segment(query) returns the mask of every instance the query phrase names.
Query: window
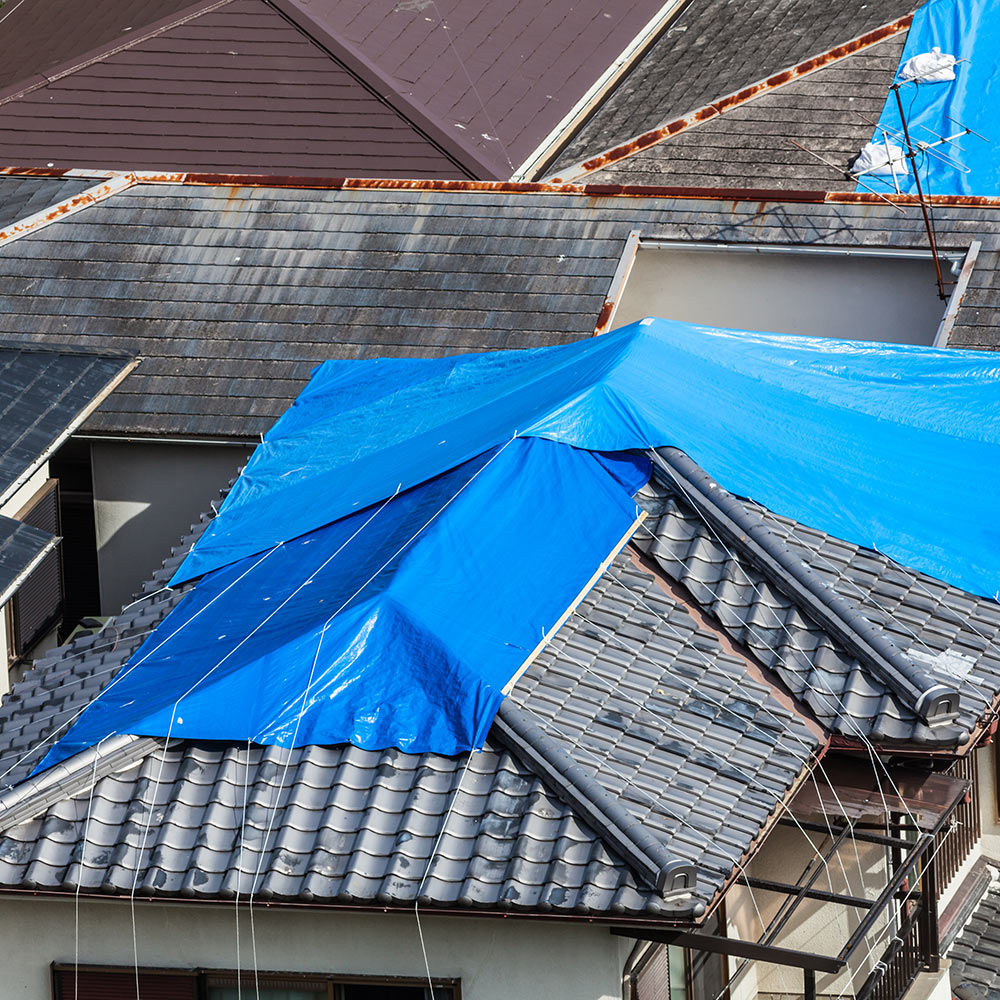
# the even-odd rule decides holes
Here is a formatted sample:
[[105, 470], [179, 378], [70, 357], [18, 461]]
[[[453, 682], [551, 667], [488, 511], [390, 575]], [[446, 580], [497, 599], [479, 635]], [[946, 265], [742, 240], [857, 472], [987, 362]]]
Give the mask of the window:
[[[23, 583], [7, 606], [8, 662], [27, 655], [34, 645], [61, 622], [63, 607], [63, 587], [61, 547], [57, 546], [43, 560]], [[60, 535], [58, 480], [49, 479], [17, 516], [17, 520], [42, 529], [53, 535]]]
[[[361, 976], [298, 975], [292, 973], [259, 973], [256, 983], [253, 973], [241, 972], [242, 996], [255, 996], [258, 983], [260, 1000], [429, 1000], [427, 981], [419, 978]], [[139, 1000], [235, 1000], [241, 993], [235, 971], [139, 969]], [[136, 973], [132, 968], [81, 966], [76, 970], [73, 966], [55, 965], [53, 969], [53, 1000], [136, 1000]], [[459, 980], [434, 980], [434, 1000], [460, 1000]]]
[[[634, 975], [632, 1000], [715, 1000], [727, 995], [727, 962], [724, 955], [680, 948], [672, 945], [659, 945], [648, 952], [647, 956]], [[724, 916], [721, 906], [700, 931], [706, 935], [720, 936], [720, 928], [724, 927]]]
[[[929, 251], [882, 248], [726, 243], [697, 243], [641, 238], [614, 313], [613, 327], [621, 327], [649, 315], [720, 327], [843, 339], [932, 345], [944, 325], [946, 305], [939, 297], [933, 261]], [[945, 279], [955, 279], [965, 258], [965, 251], [947, 251], [940, 255]]]

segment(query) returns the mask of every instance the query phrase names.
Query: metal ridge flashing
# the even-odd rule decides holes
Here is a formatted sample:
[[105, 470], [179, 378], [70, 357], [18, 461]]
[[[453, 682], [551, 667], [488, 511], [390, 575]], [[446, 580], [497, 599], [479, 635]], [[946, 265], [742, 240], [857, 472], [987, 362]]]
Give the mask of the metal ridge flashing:
[[958, 689], [941, 683], [919, 668], [897, 648], [890, 638], [822, 580], [794, 553], [777, 538], [760, 518], [710, 478], [707, 473], [684, 453], [676, 448], [660, 448], [650, 453], [656, 469], [669, 478], [713, 529], [726, 536], [734, 546], [846, 648], [875, 672], [904, 703], [932, 728], [954, 725], [958, 716], [960, 697]]
[[502, 703], [493, 724], [494, 735], [528, 765], [584, 818], [601, 840], [622, 856], [638, 877], [662, 896], [665, 901], [660, 913], [676, 917], [700, 917], [705, 911], [704, 903], [691, 899], [697, 876], [694, 864], [678, 859], [584, 768], [575, 762], [568, 752], [531, 719], [530, 713], [516, 706], [507, 698]]
[[109, 775], [165, 744], [158, 739], [124, 734], [115, 734], [36, 775], [32, 776], [0, 793], [0, 830], [6, 830], [31, 820], [56, 803], [74, 795], [94, 781]]
[[684, 116], [666, 123], [550, 176], [553, 182], [572, 181], [632, 156], [680, 133], [697, 126], [753, 99], [803, 77], [909, 29], [913, 17], [911, 13], [804, 61], [738, 91], [732, 92]]

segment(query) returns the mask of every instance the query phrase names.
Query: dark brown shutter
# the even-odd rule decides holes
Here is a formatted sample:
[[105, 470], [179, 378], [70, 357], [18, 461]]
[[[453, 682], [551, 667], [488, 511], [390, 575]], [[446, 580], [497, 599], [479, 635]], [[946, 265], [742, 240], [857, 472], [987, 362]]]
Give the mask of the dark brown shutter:
[[659, 946], [651, 957], [642, 967], [636, 976], [635, 985], [635, 1000], [669, 1000], [670, 992], [669, 952], [667, 946]]
[[[55, 990], [55, 1000], [136, 1000], [135, 971], [101, 971], [82, 969], [76, 975], [73, 969], [57, 969], [54, 974]], [[197, 978], [195, 974], [139, 972], [139, 1000], [197, 1000]]]
[[[14, 640], [16, 652], [20, 654], [28, 651], [35, 642], [60, 621], [62, 615], [63, 597], [61, 554], [58, 545], [39, 565], [17, 591], [13, 603]], [[44, 492], [31, 509], [20, 518], [24, 523], [40, 528], [54, 535], [60, 535], [58, 484], [53, 480], [50, 487]]]

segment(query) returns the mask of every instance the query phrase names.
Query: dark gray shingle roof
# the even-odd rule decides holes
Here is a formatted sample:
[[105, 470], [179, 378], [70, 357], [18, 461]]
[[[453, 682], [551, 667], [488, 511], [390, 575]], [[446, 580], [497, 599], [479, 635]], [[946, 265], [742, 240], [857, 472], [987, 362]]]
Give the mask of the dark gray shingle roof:
[[54, 546], [56, 537], [42, 529], [20, 522], [5, 516], [0, 516], [0, 612], [18, 580], [43, 554]]
[[558, 157], [556, 165], [545, 172], [557, 175], [560, 167], [572, 165], [829, 50], [910, 13], [915, 6], [912, 0], [856, 0], [831, 5], [813, 0], [692, 0], [681, 16], [659, 40]]
[[111, 357], [72, 348], [47, 348], [35, 345], [0, 342], [0, 497], [13, 490], [25, 474], [37, 464], [41, 457], [107, 390], [130, 363], [125, 356]]
[[[677, 134], [649, 148], [587, 175], [585, 182], [772, 190], [854, 191], [856, 184], [842, 173], [872, 135], [872, 122], [878, 119], [895, 73], [906, 36], [904, 32], [793, 82], [759, 96], [697, 126]], [[841, 172], [791, 144], [792, 139], [839, 167]]]
[[[534, 750], [569, 756], [674, 858], [697, 866], [696, 901], [709, 902], [795, 783], [820, 742], [819, 732], [780, 700], [746, 660], [723, 651], [716, 634], [700, 625], [625, 551], [533, 664], [509, 701], [542, 732]], [[174, 742], [167, 753], [163, 783], [156, 787], [161, 751], [139, 740], [136, 755], [97, 783], [84, 889], [116, 893], [130, 891], [152, 795], [163, 808], [140, 862], [142, 893], [225, 897], [235, 891], [244, 785], [250, 781], [249, 854], [242, 870], [252, 872], [269, 821], [273, 828], [258, 888], [277, 897], [391, 905], [411, 904], [458, 784], [464, 760], [342, 747], [251, 750], [251, 768], [244, 767], [246, 749]], [[670, 913], [608, 841], [609, 831], [582, 821], [571, 790], [557, 802], [553, 772], [526, 762], [496, 726], [483, 752], [474, 758], [424, 891], [432, 905], [653, 915]], [[158, 590], [173, 571], [191, 538], [146, 588], [152, 596], [127, 610], [102, 633], [45, 655], [0, 706], [0, 738], [7, 749], [0, 763], [3, 783], [18, 784], [182, 594]], [[89, 765], [47, 797], [26, 798], [0, 841], [0, 885], [75, 889], [90, 785]]]
[[7, 174], [0, 174], [0, 230], [19, 220], [26, 218], [57, 203], [75, 196], [98, 182], [97, 178], [31, 176]]
[[[675, 198], [468, 190], [338, 190], [145, 184], [134, 187], [4, 247], [0, 257], [0, 328], [33, 343], [74, 341], [98, 349], [138, 350], [147, 360], [86, 424], [95, 432], [255, 438], [287, 407], [321, 359], [385, 356], [438, 356], [459, 351], [542, 346], [592, 336], [630, 229], [650, 238], [925, 248], [926, 236], [918, 207], [900, 213], [885, 205], [738, 202]], [[984, 243], [950, 341], [954, 346], [1000, 348], [1000, 276], [997, 272], [1000, 218], [992, 207], [940, 206], [934, 212], [942, 248], [966, 248], [974, 238]]]

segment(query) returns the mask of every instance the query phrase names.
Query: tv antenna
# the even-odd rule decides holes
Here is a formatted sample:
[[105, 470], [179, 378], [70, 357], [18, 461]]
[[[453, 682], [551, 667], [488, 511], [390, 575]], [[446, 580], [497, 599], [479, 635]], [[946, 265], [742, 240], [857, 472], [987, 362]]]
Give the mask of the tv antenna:
[[[898, 177], [912, 170], [914, 181], [935, 268], [939, 298], [947, 299], [931, 214], [932, 206], [929, 193], [925, 196], [917, 164], [917, 156], [934, 157], [962, 173], [969, 174], [970, 169], [944, 151], [947, 146], [962, 150], [959, 140], [970, 134], [987, 143], [987, 138], [948, 115], [944, 116], [958, 130], [948, 135], [939, 135], [923, 125], [919, 126], [931, 136], [930, 140], [915, 139], [911, 136], [900, 92], [908, 84], [943, 82], [954, 78], [953, 72], [948, 76], [939, 75], [943, 66], [948, 73], [955, 65], [968, 60], [957, 60], [950, 56], [942, 56], [937, 48], [931, 53], [909, 61], [903, 72], [918, 60], [933, 56], [925, 73], [910, 71], [905, 77], [892, 83], [889, 89], [894, 94], [902, 128], [901, 132], [887, 127], [858, 112], [859, 117], [875, 128], [875, 135], [860, 155], [869, 154], [862, 169], [851, 169], [846, 172], [864, 190], [875, 195], [902, 213], [901, 207], [861, 180], [863, 176], [890, 175], [896, 195], [901, 194]], [[790, 138], [792, 144], [842, 173], [842, 168]]]

